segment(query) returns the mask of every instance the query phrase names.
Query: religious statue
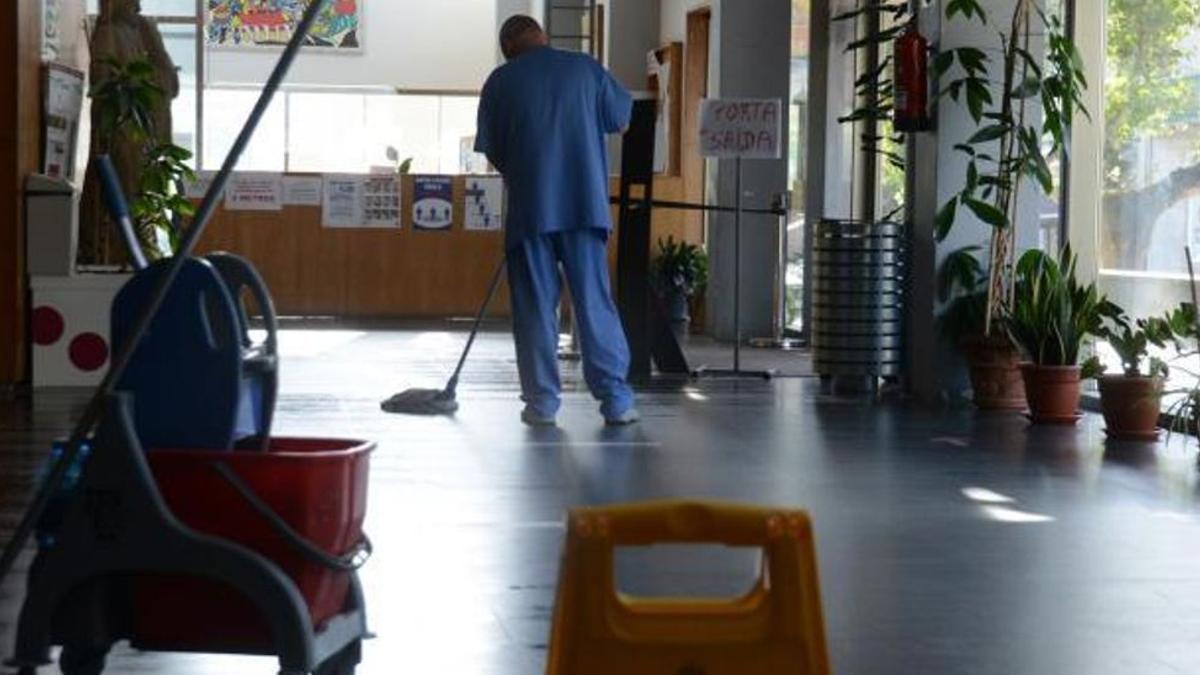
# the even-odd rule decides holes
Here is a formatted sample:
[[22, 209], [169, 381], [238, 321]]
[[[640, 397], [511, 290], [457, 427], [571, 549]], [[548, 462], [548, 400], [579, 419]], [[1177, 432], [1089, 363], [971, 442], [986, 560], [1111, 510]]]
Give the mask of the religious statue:
[[[139, 187], [147, 146], [154, 146], [172, 142], [171, 103], [179, 94], [179, 74], [167, 51], [157, 26], [141, 14], [141, 0], [101, 0], [100, 11], [91, 39], [90, 80], [93, 86], [113, 76], [114, 64], [127, 64], [141, 59], [151, 66], [151, 80], [160, 92], [149, 112], [150, 138], [140, 138], [124, 124], [110, 134], [101, 123], [104, 114], [95, 100], [92, 106], [92, 136], [90, 144], [92, 158], [105, 153], [110, 155], [120, 176], [128, 200], [134, 201]], [[88, 169], [84, 187], [80, 241], [80, 262], [86, 264], [119, 264], [127, 259], [115, 230], [103, 207], [99, 177], [93, 168]], [[138, 231], [144, 249], [156, 249], [155, 233]]]

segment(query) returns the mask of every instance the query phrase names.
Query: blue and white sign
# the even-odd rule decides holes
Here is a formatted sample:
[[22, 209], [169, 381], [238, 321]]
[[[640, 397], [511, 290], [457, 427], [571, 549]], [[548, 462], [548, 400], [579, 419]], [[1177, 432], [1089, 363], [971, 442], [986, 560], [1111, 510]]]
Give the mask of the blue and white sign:
[[416, 230], [449, 230], [453, 221], [453, 179], [445, 176], [415, 176], [414, 184], [413, 223]]

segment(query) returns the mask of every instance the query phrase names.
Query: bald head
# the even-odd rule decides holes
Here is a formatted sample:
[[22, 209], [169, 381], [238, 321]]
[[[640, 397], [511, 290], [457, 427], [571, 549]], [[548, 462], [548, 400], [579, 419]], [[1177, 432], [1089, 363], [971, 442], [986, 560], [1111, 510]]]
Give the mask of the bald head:
[[524, 15], [515, 15], [506, 20], [501, 28], [499, 38], [501, 50], [506, 60], [512, 60], [533, 49], [547, 45], [549, 41], [540, 24], [534, 18]]

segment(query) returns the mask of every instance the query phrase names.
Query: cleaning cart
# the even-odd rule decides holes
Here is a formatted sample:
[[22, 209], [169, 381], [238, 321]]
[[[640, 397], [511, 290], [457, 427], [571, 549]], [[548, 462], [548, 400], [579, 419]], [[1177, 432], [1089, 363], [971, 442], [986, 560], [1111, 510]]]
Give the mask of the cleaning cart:
[[[270, 432], [278, 379], [278, 359], [269, 294], [249, 263], [234, 256], [193, 257], [193, 252], [222, 196], [233, 170], [327, 0], [313, 0], [306, 9], [250, 117], [205, 196], [174, 257], [148, 265], [134, 239], [129, 211], [110, 164], [100, 163], [109, 203], [138, 271], [113, 303], [113, 362], [68, 440], [55, 449], [42, 485], [0, 558], [0, 581], [9, 573], [35, 533], [38, 545], [18, 623], [15, 657], [8, 663], [24, 675], [50, 664], [53, 646], [63, 647], [58, 663], [65, 675], [99, 675], [112, 645], [125, 639], [140, 650], [277, 655], [283, 675], [351, 675], [360, 661], [362, 641], [369, 636], [358, 569], [370, 554], [370, 544], [362, 532], [371, 444], [363, 441], [273, 438]], [[255, 297], [269, 329], [266, 342], [252, 344], [241, 298], [245, 288]]]
[[136, 434], [129, 393], [110, 396], [77, 483], [68, 487], [54, 510], [56, 525], [39, 532], [40, 549], [31, 569], [26, 598], [19, 617], [15, 658], [10, 663], [22, 675], [33, 675], [39, 666], [50, 665], [51, 646], [62, 645], [59, 665], [65, 675], [100, 675], [111, 646], [122, 639], [143, 650], [278, 655], [282, 675], [352, 675], [360, 659], [362, 640], [368, 636], [361, 585], [356, 570], [370, 550], [360, 528], [365, 511], [367, 463], [372, 444], [347, 441], [275, 439], [268, 451], [144, 450]]

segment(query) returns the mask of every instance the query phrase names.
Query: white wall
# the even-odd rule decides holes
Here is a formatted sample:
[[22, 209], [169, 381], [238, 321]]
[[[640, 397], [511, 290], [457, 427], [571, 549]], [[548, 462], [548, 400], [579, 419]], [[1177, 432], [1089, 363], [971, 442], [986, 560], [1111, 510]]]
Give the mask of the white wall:
[[656, 3], [649, 0], [608, 0], [606, 36], [608, 41], [606, 52], [608, 66], [615, 77], [629, 90], [645, 90], [647, 83], [647, 55], [662, 45], [659, 33], [659, 9]]
[[[363, 5], [362, 51], [349, 54], [335, 54], [307, 51], [298, 59], [289, 76], [289, 83], [305, 85], [385, 86], [409, 89], [478, 90], [496, 63], [497, 0], [366, 0]], [[210, 84], [263, 82], [279, 57], [279, 50], [220, 50], [210, 52], [207, 74]]]

